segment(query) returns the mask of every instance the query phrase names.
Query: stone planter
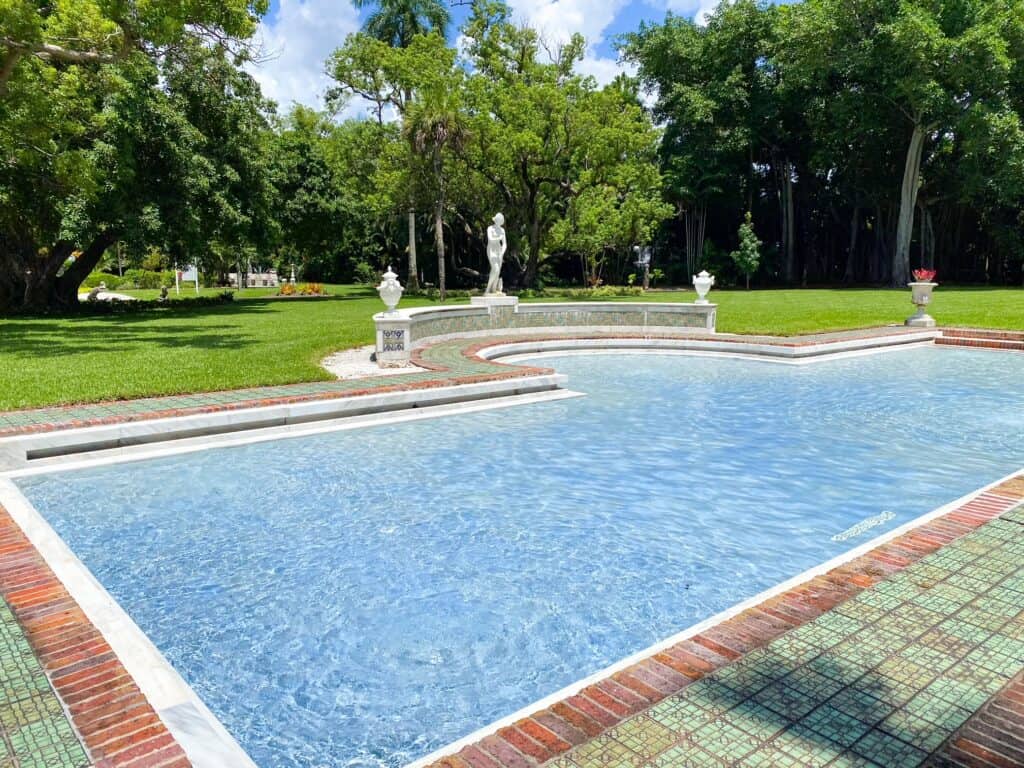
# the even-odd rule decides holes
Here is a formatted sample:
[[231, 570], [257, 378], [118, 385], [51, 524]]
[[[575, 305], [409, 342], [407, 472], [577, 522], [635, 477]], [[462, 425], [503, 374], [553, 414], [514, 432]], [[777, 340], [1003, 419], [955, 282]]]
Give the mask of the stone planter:
[[936, 322], [926, 311], [932, 300], [932, 294], [938, 284], [934, 282], [913, 282], [908, 284], [912, 291], [912, 302], [918, 309], [917, 314], [906, 320], [905, 325], [909, 327], [926, 328], [936, 328]]

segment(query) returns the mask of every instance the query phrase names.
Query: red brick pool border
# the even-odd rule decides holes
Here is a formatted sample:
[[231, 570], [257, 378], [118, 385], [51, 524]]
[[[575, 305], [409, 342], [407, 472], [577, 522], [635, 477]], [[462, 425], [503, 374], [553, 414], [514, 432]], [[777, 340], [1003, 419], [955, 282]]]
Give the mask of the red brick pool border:
[[0, 592], [17, 618], [97, 768], [187, 768], [191, 763], [100, 632], [94, 626], [8, 512], [0, 505]]

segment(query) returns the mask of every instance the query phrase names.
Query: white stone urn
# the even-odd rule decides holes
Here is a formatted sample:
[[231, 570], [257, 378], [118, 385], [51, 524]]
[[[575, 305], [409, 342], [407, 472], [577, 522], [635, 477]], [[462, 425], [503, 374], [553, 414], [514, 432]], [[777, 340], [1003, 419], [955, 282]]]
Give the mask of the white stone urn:
[[936, 327], [936, 321], [926, 311], [932, 300], [932, 294], [938, 283], [930, 281], [917, 281], [908, 284], [912, 291], [912, 302], [917, 308], [917, 313], [906, 321], [905, 325], [909, 327], [930, 328]]
[[389, 265], [388, 271], [383, 276], [382, 283], [376, 288], [379, 294], [381, 299], [387, 307], [387, 314], [394, 314], [404, 292], [404, 289], [398, 281], [398, 277]]
[[715, 278], [705, 270], [693, 277], [693, 285], [699, 297], [695, 303], [698, 305], [706, 305], [710, 303], [706, 297], [715, 283]]

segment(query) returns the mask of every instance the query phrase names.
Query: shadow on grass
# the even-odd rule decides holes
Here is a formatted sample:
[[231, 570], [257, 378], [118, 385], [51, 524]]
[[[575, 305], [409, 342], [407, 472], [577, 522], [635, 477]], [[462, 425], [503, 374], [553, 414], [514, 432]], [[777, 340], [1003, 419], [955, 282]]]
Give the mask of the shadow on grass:
[[0, 352], [19, 357], [55, 356], [96, 352], [123, 352], [142, 345], [171, 349], [183, 346], [203, 350], [239, 349], [261, 344], [262, 338], [250, 334], [236, 324], [204, 322], [189, 324], [188, 319], [231, 318], [263, 314], [270, 310], [267, 306], [253, 302], [240, 302], [222, 306], [107, 315], [76, 315], [64, 317], [19, 317], [10, 325], [0, 325]]

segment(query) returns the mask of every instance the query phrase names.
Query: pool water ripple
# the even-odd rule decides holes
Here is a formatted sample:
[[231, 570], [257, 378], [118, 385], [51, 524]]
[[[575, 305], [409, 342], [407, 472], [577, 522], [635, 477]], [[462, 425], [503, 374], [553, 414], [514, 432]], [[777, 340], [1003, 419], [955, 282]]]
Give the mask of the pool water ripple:
[[[20, 482], [27, 495], [263, 768], [389, 767], [404, 764], [742, 600], [1024, 465], [1024, 357], [963, 350], [919, 349], [797, 367], [731, 359], [616, 355], [548, 359], [586, 398], [189, 454], [157, 460], [36, 477]], [[841, 542], [832, 537], [888, 510], [892, 519]]]

